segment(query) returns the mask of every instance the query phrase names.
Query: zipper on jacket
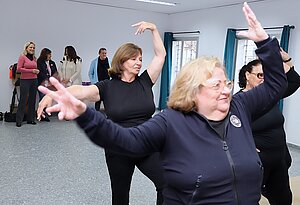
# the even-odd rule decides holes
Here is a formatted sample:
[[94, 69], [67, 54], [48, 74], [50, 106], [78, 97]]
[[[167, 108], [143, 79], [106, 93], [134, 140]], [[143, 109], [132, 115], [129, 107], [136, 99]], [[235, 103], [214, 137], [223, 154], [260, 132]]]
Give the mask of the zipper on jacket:
[[[229, 112], [225, 120], [225, 129], [224, 136], [220, 136], [218, 133], [212, 126], [207, 119], [203, 116], [202, 116], [206, 121], [208, 124], [215, 132], [219, 137], [218, 137], [222, 143], [223, 145], [222, 149], [225, 151], [230, 167], [233, 178], [233, 185], [234, 193], [237, 204], [238, 205], [240, 204], [238, 194], [236, 183], [236, 177], [234, 167], [234, 163], [231, 156], [229, 149], [229, 148], [225, 139], [226, 138], [229, 121], [229, 116], [232, 114]], [[196, 183], [196, 187], [192, 195], [189, 205], [191, 205], [195, 195], [196, 195], [197, 189], [199, 187], [200, 181], [199, 177], [202, 175], [199, 175]], [[199, 115], [201, 116], [200, 113]]]
[[225, 120], [225, 129], [224, 136], [223, 136], [219, 139], [222, 141], [223, 145], [223, 149], [225, 152], [230, 165], [233, 178], [233, 188], [235, 197], [237, 204], [238, 205], [240, 204], [239, 201], [238, 193], [237, 188], [236, 179], [234, 162], [233, 161], [230, 153], [229, 148], [225, 139], [226, 139], [227, 133], [228, 131], [229, 117], [231, 113], [228, 113], [228, 115]]
[[233, 178], [233, 187], [235, 195], [235, 199], [236, 199], [238, 205], [239, 205], [239, 200], [238, 193], [236, 185], [236, 178], [234, 166], [234, 163], [232, 159], [231, 155], [229, 151], [228, 146], [225, 140], [222, 140], [223, 144], [223, 149], [225, 152], [230, 165]]
[[200, 186], [200, 182], [201, 182], [202, 175], [199, 175], [197, 178], [196, 185], [195, 183], [195, 188], [192, 194], [191, 201], [190, 199], [189, 205], [192, 205], [193, 200], [196, 194], [197, 190]]
[[220, 136], [214, 128], [210, 125], [212, 129], [216, 132], [223, 145], [222, 148], [225, 152], [230, 166], [233, 179], [233, 189], [235, 197], [237, 204], [237, 205], [241, 204], [239, 202], [238, 190], [237, 192], [236, 178], [234, 166], [234, 162], [233, 161], [230, 153], [229, 148], [225, 139], [226, 139], [228, 129], [229, 119], [230, 113], [228, 113], [228, 115], [225, 120], [225, 131], [223, 136]]

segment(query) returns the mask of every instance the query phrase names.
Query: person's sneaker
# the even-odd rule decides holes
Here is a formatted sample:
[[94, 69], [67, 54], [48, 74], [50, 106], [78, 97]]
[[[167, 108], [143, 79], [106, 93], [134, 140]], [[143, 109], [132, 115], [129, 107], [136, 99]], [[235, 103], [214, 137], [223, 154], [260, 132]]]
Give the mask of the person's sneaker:
[[22, 124], [18, 122], [16, 124], [17, 127], [21, 127]]
[[36, 122], [32, 121], [27, 121], [27, 124], [36, 125]]

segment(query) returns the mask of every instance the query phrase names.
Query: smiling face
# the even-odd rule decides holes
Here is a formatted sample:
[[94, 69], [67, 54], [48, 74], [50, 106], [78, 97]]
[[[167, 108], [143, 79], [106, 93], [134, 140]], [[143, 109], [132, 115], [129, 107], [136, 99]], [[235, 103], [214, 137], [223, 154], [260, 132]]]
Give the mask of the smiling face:
[[196, 105], [198, 113], [204, 115], [207, 119], [212, 120], [218, 121], [219, 120], [223, 120], [226, 116], [229, 110], [230, 102], [231, 84], [227, 80], [226, 76], [223, 69], [219, 67], [216, 67], [213, 72], [211, 77], [203, 84], [205, 85], [200, 86], [199, 90], [196, 96]]
[[28, 45], [26, 49], [26, 51], [28, 54], [32, 54], [32, 56], [35, 52], [35, 45], [32, 43]]
[[101, 60], [105, 60], [107, 56], [107, 51], [103, 49], [101, 50], [100, 51], [99, 56]]

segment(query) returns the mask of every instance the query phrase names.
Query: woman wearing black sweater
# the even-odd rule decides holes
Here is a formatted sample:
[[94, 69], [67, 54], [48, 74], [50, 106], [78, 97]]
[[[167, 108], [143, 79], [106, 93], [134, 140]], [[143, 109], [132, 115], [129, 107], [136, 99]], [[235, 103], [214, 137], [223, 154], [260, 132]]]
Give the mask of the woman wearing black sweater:
[[[292, 193], [290, 188], [288, 170], [291, 164], [291, 157], [286, 142], [286, 135], [284, 129], [284, 117], [277, 104], [268, 111], [269, 112], [262, 114], [258, 119], [253, 119], [252, 128], [253, 135], [256, 147], [264, 167], [264, 174], [262, 186], [262, 193], [268, 200], [271, 205], [288, 205], [292, 204]], [[250, 90], [263, 82], [264, 78], [261, 64], [259, 60], [254, 60], [242, 67], [239, 73], [239, 85], [243, 92]], [[293, 94], [300, 86], [300, 77], [294, 69], [291, 59], [287, 53], [281, 49], [281, 53], [288, 82], [288, 87], [282, 98], [285, 98]]]

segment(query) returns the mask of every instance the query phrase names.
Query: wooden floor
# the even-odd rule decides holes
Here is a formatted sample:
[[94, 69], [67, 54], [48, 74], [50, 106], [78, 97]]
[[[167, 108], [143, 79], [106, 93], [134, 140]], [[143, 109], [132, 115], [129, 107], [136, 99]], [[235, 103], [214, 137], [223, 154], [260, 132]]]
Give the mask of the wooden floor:
[[[291, 177], [291, 184], [293, 195], [293, 203], [291, 204], [296, 205], [300, 205], [300, 176], [295, 176], [297, 177]], [[260, 202], [260, 205], [269, 205], [268, 201], [267, 201], [263, 196]]]

